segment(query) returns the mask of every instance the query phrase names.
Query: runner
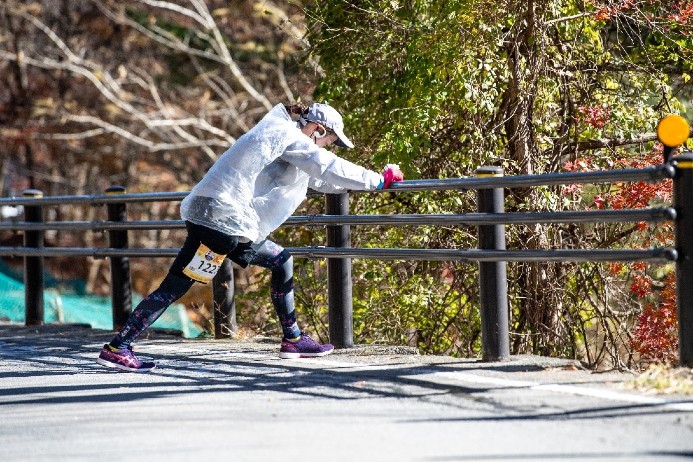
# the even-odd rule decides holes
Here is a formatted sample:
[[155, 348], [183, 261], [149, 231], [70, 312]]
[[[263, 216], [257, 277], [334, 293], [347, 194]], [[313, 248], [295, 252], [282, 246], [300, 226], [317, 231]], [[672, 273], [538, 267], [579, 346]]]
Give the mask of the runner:
[[309, 106], [279, 104], [269, 111], [259, 123], [234, 143], [215, 163], [181, 204], [181, 215], [186, 224], [187, 238], [162, 283], [137, 306], [124, 326], [109, 344], [104, 345], [97, 360], [101, 365], [127, 371], [146, 372], [155, 368], [155, 363], [141, 361], [133, 353], [131, 343], [154, 322], [174, 302], [184, 295], [195, 282], [209, 283], [226, 257], [243, 267], [255, 265], [271, 270], [271, 298], [284, 332], [278, 356], [284, 358], [313, 357], [327, 355], [333, 351], [333, 345], [319, 343], [301, 331], [296, 320], [293, 284], [293, 258], [285, 249], [268, 239], [268, 235], [290, 217], [305, 198], [308, 188], [327, 193], [338, 193], [347, 190], [371, 190], [388, 188], [393, 182], [404, 180], [398, 165], [387, 165], [382, 174], [363, 168], [333, 154], [324, 148], [333, 144], [352, 149], [353, 143], [344, 135], [342, 117], [331, 105], [316, 103]]

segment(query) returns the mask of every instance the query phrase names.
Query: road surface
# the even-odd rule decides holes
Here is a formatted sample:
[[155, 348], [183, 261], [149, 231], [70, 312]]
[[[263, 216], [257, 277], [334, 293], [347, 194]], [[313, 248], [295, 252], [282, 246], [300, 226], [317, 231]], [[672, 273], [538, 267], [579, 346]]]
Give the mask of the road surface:
[[159, 368], [148, 374], [117, 372], [94, 363], [100, 348], [113, 334], [78, 326], [0, 326], [0, 461], [234, 461], [289, 461], [305, 459], [325, 461], [673, 461], [693, 459], [693, 397], [655, 396], [634, 392], [623, 385], [632, 376], [618, 373], [592, 373], [575, 366], [573, 361], [521, 356], [497, 363], [418, 355], [408, 348], [363, 346], [315, 359], [279, 360], [277, 339], [227, 340], [188, 340], [157, 333], [137, 343], [137, 355], [157, 361]]

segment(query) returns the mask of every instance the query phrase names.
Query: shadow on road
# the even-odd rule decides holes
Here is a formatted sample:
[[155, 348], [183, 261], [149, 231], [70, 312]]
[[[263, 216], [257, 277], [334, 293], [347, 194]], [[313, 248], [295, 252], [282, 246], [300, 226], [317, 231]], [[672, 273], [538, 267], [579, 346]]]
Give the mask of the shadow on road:
[[[144, 355], [158, 362], [159, 366], [153, 373], [136, 374], [111, 370], [95, 364], [99, 348], [112, 334], [88, 329], [67, 331], [43, 325], [34, 335], [26, 336], [26, 330], [0, 329], [0, 379], [15, 379], [0, 388], [0, 406], [129, 402], [164, 398], [177, 395], [208, 394], [212, 400], [215, 393], [262, 392], [276, 392], [306, 398], [325, 398], [348, 401], [376, 398], [393, 398], [407, 400], [426, 400], [437, 399], [451, 406], [480, 405], [493, 411], [490, 415], [449, 418], [432, 416], [425, 420], [430, 422], [516, 420], [606, 419], [637, 415], [643, 416], [663, 412], [659, 403], [633, 403], [571, 409], [533, 409], [507, 399], [496, 399], [497, 394], [523, 388], [515, 383], [486, 385], [482, 383], [465, 384], [438, 379], [451, 371], [459, 370], [461, 363], [465, 372], [498, 371], [512, 376], [516, 372], [540, 371], [542, 367], [524, 364], [467, 362], [443, 362], [439, 364], [418, 364], [409, 357], [398, 361], [388, 357], [387, 363], [379, 364], [376, 355], [362, 369], [352, 363], [350, 367], [340, 367], [336, 361], [320, 362], [322, 358], [305, 363], [300, 360], [281, 360], [275, 357], [277, 344], [269, 344], [256, 348], [234, 345], [227, 349], [225, 345], [216, 345], [217, 351], [196, 350], [193, 343], [180, 343], [175, 338], [165, 344], [164, 353]], [[58, 376], [75, 376], [74, 384], [55, 383]], [[193, 347], [180, 349], [175, 345]], [[673, 409], [667, 412], [684, 412]], [[150, 349], [157, 352], [155, 344]]]

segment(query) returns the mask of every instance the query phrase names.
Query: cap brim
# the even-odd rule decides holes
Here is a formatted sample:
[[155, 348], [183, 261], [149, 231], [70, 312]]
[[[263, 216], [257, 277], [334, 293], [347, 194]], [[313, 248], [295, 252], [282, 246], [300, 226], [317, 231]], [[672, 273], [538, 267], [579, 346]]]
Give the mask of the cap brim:
[[354, 146], [354, 145], [346, 136], [342, 130], [334, 129], [333, 130], [338, 138], [336, 142], [334, 144], [340, 147], [351, 148], [355, 147]]

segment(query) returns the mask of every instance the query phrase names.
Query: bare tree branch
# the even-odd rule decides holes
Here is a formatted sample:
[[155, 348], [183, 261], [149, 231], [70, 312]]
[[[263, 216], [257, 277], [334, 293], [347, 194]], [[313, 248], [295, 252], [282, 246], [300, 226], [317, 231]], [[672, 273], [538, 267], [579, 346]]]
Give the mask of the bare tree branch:
[[[199, 147], [212, 161], [217, 155], [211, 147], [232, 144], [236, 138], [222, 127], [237, 127], [238, 131], [246, 131], [257, 113], [256, 108], [249, 101], [254, 100], [265, 110], [273, 107], [268, 98], [243, 72], [234, 59], [228, 46], [229, 41], [219, 27], [206, 2], [201, 0], [188, 0], [188, 7], [178, 2], [159, 0], [130, 0], [129, 4], [140, 5], [151, 10], [153, 14], [165, 12], [188, 19], [184, 23], [190, 35], [210, 46], [204, 50], [189, 41], [154, 22], [149, 26], [132, 18], [122, 10], [124, 4], [107, 0], [92, 0], [91, 4], [114, 24], [121, 25], [166, 48], [188, 58], [214, 99], [211, 105], [196, 105], [199, 114], [189, 114], [183, 108], [187, 106], [184, 102], [170, 103], [170, 91], [162, 95], [159, 81], [139, 66], [124, 62], [117, 66], [117, 76], [112, 69], [113, 63], [99, 63], [97, 55], [78, 48], [70, 38], [61, 36], [60, 29], [49, 26], [40, 9], [31, 8], [17, 1], [9, 0], [2, 8], [10, 15], [23, 20], [45, 35], [52, 46], [36, 48], [30, 46], [14, 51], [0, 49], [0, 60], [52, 71], [64, 71], [87, 80], [107, 101], [110, 114], [98, 115], [91, 113], [80, 119], [74, 110], [68, 110], [65, 116], [73, 122], [79, 121], [103, 127], [97, 130], [84, 130], [71, 134], [51, 134], [52, 139], [84, 139], [108, 132], [148, 149]], [[306, 47], [305, 32], [291, 21], [288, 14], [280, 7], [270, 2], [254, 5], [255, 11], [272, 11], [267, 16], [294, 40]], [[275, 64], [266, 63], [277, 72], [263, 75], [275, 78], [276, 88], [291, 101], [294, 97], [280, 61]], [[221, 64], [244, 92], [235, 92], [229, 82], [208, 66], [209, 62]], [[126, 126], [116, 119], [127, 120]], [[106, 104], [93, 107], [106, 109]]]
[[[567, 145], [571, 151], [583, 151], [607, 148], [612, 148], [622, 146], [642, 144], [649, 142], [656, 141], [658, 138], [656, 133], [644, 133], [631, 138], [618, 137], [612, 138], [604, 138], [580, 141]], [[690, 136], [693, 136], [693, 130], [691, 130]]]

